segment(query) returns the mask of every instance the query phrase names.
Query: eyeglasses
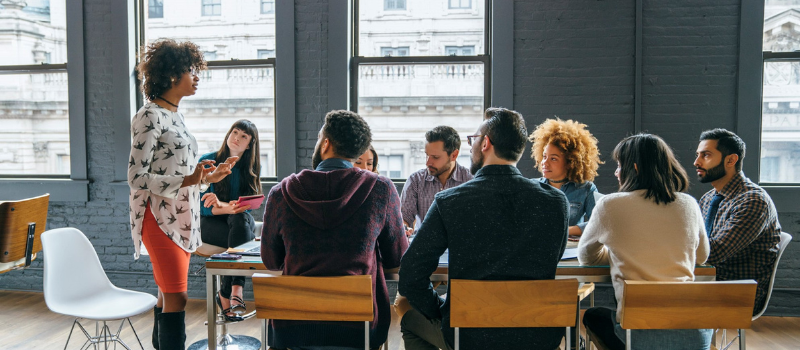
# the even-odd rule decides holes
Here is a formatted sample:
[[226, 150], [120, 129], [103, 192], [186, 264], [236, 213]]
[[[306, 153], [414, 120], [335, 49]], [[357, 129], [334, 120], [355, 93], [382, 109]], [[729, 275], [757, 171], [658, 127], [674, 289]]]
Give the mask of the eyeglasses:
[[485, 136], [483, 135], [477, 134], [479, 135], [471, 135], [467, 136], [467, 141], [469, 146], [472, 146], [473, 140], [475, 140], [477, 138]]
[[193, 76], [199, 76], [200, 71], [199, 69], [195, 67], [191, 67], [189, 71], [189, 73]]

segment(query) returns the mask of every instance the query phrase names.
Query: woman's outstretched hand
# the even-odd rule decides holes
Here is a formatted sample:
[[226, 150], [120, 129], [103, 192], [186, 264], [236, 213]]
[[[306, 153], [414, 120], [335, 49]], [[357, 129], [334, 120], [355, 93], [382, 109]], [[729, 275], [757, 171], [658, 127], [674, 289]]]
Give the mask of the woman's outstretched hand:
[[206, 180], [211, 183], [216, 183], [220, 181], [230, 174], [234, 165], [235, 165], [239, 158], [238, 156], [232, 156], [227, 158], [225, 162], [222, 163], [215, 167], [215, 170], [206, 176]]

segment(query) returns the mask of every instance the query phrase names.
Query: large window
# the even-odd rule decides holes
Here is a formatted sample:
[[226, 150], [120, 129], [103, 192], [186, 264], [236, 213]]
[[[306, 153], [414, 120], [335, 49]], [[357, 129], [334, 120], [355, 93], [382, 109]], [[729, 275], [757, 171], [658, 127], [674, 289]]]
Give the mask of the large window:
[[[357, 1], [353, 18], [356, 37], [353, 52], [354, 69], [350, 80], [353, 85], [350, 106], [369, 122], [373, 132], [373, 145], [379, 155], [381, 173], [396, 179], [403, 179], [415, 171], [425, 167], [424, 138], [425, 132], [439, 125], [447, 125], [455, 128], [463, 139], [473, 133], [482, 120], [483, 111], [489, 104], [489, 82], [488, 65], [486, 3], [481, 2], [477, 11], [454, 13], [448, 11], [449, 0], [413, 0], [390, 2], [393, 6], [401, 3], [406, 12], [401, 16], [384, 16], [390, 4], [388, 0], [382, 3], [377, 1]], [[460, 151], [462, 155], [468, 154], [469, 148], [464, 140]], [[463, 163], [465, 158], [460, 157], [458, 162]]]
[[67, 21], [65, 0], [29, 0], [25, 1], [3, 1], [0, 11], [0, 48], [0, 122], [3, 126], [0, 130], [0, 175], [68, 175], [72, 172], [70, 167], [69, 96], [67, 65]]
[[[248, 119], [258, 127], [262, 161], [262, 177], [276, 177], [275, 88], [275, 16], [261, 16], [262, 1], [230, 1], [225, 3], [225, 15], [211, 27], [196, 12], [186, 11], [167, 11], [164, 15], [164, 20], [146, 21], [143, 36], [148, 43], [165, 36], [181, 41], [192, 41], [200, 47], [208, 61], [209, 69], [201, 74], [197, 93], [182, 100], [180, 105], [190, 130], [197, 139], [201, 154], [218, 150], [230, 126], [238, 119]], [[208, 5], [217, 6], [213, 13], [219, 13], [220, 0], [203, 0], [203, 16]]]
[[766, 0], [765, 5], [765, 18], [763, 30], [763, 82], [761, 164], [760, 183], [800, 183], [800, 0]]
[[384, 0], [384, 10], [405, 10], [406, 8], [406, 0]]

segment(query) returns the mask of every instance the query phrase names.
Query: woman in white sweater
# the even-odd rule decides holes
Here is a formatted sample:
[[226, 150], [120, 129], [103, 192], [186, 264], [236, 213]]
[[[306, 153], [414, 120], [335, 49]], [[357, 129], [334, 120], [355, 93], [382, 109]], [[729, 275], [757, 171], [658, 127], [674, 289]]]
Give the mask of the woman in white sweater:
[[[706, 262], [709, 252], [709, 244], [705, 231], [702, 215], [696, 200], [684, 192], [690, 184], [686, 172], [676, 159], [670, 147], [657, 135], [639, 134], [625, 138], [615, 148], [612, 156], [619, 166], [615, 172], [620, 184], [620, 192], [603, 197], [597, 204], [579, 243], [579, 260], [582, 265], [610, 265], [617, 304], [621, 303], [624, 280], [664, 281], [693, 281], [695, 264]], [[632, 332], [632, 346], [641, 349], [708, 349], [712, 330], [646, 330]], [[611, 349], [624, 349], [624, 331], [620, 328], [616, 310], [596, 306], [586, 311], [583, 321], [589, 331]]]

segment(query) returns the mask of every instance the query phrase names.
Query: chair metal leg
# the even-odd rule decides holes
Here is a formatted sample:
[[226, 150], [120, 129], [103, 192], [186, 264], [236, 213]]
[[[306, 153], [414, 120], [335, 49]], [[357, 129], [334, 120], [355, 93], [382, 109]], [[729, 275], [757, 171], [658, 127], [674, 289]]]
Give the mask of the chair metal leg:
[[459, 350], [460, 346], [460, 327], [455, 327], [454, 342], [454, 346], [455, 344], [454, 350]]
[[626, 345], [625, 343], [626, 350], [631, 350], [631, 331], [632, 330], [628, 329], [626, 331]]
[[570, 328], [572, 327], [566, 327], [565, 345], [565, 349], [568, 350], [571, 348], [570, 333]]
[[745, 350], [746, 348], [745, 333], [745, 329], [739, 329], [739, 349], [741, 350]]
[[369, 321], [366, 321], [364, 322], [365, 326], [365, 341], [364, 339], [365, 345], [365, 350], [370, 350], [369, 343], [369, 332], [370, 328], [369, 325]]
[[267, 342], [268, 332], [267, 327], [268, 329], [267, 319], [262, 319], [261, 325], [262, 343], [262, 350], [267, 350]]

